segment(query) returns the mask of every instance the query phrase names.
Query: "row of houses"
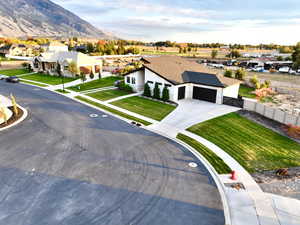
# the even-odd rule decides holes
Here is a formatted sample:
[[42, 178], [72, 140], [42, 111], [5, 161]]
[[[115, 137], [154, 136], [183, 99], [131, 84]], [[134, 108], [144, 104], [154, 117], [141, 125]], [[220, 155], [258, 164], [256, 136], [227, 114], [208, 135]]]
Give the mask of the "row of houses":
[[38, 55], [42, 52], [46, 52], [51, 51], [51, 52], [56, 51], [56, 52], [61, 51], [68, 51], [68, 46], [56, 41], [54, 41], [47, 44], [41, 45], [36, 45], [16, 44], [3, 44], [0, 48], [0, 56], [9, 58], [9, 57], [13, 56], [32, 57]]

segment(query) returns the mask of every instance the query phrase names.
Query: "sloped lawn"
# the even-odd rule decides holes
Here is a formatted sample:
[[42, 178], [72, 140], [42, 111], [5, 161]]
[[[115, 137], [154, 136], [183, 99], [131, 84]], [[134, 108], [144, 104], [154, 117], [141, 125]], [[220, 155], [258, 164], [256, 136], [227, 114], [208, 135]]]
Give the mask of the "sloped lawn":
[[184, 142], [195, 149], [196, 150], [212, 165], [219, 174], [229, 174], [231, 171], [231, 169], [225, 164], [223, 160], [219, 157], [212, 151], [197, 141], [183, 134], [179, 133], [177, 137], [180, 140]]
[[[62, 84], [62, 78], [58, 76], [52, 76], [47, 74], [37, 73], [36, 74], [26, 75], [21, 77], [21, 79], [23, 79], [40, 82], [51, 85], [55, 85]], [[77, 78], [64, 77], [64, 83], [67, 83], [76, 80]]]
[[141, 115], [160, 121], [164, 118], [176, 108], [176, 107], [171, 105], [155, 101], [141, 97], [133, 96], [135, 97], [131, 97], [110, 103], [121, 108], [123, 108]]
[[256, 91], [254, 90], [256, 89], [247, 86], [243, 84], [240, 85], [239, 94], [240, 96], [248, 98], [256, 98], [256, 95], [250, 92]]
[[300, 166], [300, 145], [294, 141], [271, 130], [264, 127], [241, 116], [236, 113], [232, 113], [224, 116], [207, 121], [196, 125], [188, 129], [190, 131], [214, 143], [232, 156], [245, 168], [250, 172], [254, 172], [260, 170], [274, 170], [280, 168], [286, 168]]
[[0, 74], [8, 76], [16, 76], [24, 74], [30, 73], [30, 71], [26, 69], [11, 69], [9, 70], [0, 70]]
[[92, 97], [101, 101], [105, 101], [116, 98], [122, 96], [128, 95], [132, 93], [133, 92], [128, 92], [123, 90], [115, 89], [113, 90], [101, 91], [89, 94], [86, 94], [91, 97]]
[[124, 78], [122, 77], [118, 77], [113, 76], [104, 78], [96, 80], [95, 80], [74, 86], [67, 88], [73, 91], [79, 92], [99, 88], [114, 86], [114, 82], [118, 80], [122, 80]]

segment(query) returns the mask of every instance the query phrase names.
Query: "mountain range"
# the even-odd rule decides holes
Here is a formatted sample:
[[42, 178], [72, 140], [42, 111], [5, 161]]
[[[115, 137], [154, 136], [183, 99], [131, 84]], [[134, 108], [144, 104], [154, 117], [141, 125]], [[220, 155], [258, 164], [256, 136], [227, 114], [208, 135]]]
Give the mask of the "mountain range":
[[0, 9], [0, 36], [5, 37], [24, 37], [28, 36], [35, 37], [80, 37], [106, 39], [114, 39], [113, 36], [100, 30], [71, 12], [56, 4], [49, 0], [1, 0]]

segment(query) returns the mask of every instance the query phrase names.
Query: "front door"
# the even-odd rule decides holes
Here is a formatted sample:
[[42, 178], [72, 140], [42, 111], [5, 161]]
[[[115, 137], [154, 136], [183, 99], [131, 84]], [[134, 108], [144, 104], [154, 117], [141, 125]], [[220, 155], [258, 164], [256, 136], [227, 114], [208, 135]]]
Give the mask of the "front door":
[[185, 97], [185, 92], [186, 88], [184, 85], [183, 87], [179, 87], [178, 90], [178, 100], [184, 99]]

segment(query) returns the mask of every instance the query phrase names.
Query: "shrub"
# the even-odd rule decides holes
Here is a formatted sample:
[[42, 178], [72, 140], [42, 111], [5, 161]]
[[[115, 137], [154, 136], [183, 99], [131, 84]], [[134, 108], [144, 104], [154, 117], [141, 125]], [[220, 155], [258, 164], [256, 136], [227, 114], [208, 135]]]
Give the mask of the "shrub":
[[255, 75], [250, 79], [250, 82], [255, 88], [259, 82], [259, 81], [256, 75]]
[[240, 80], [244, 80], [244, 79], [246, 75], [246, 71], [243, 69], [238, 69], [235, 73], [235, 78]]
[[288, 125], [283, 128], [284, 130], [288, 135], [289, 136], [295, 138], [300, 139], [300, 128], [299, 126], [295, 126], [290, 124]]
[[162, 93], [162, 99], [164, 102], [169, 101], [170, 96], [169, 95], [169, 89], [165, 86]]
[[227, 70], [224, 72], [224, 76], [229, 78], [233, 78], [233, 74], [232, 70]]
[[126, 82], [122, 81], [119, 83], [119, 89], [122, 90], [129, 92], [133, 92], [133, 91], [132, 87], [124, 83]]
[[143, 95], [147, 97], [151, 97], [151, 91], [149, 86], [147, 82], [144, 86], [144, 91]]
[[90, 78], [91, 79], [93, 79], [94, 78], [94, 74], [92, 70], [91, 69]]
[[257, 89], [255, 92], [256, 95], [259, 100], [260, 100], [268, 96], [271, 96], [275, 94], [275, 92], [270, 88], [260, 88], [261, 89]]
[[153, 90], [154, 94], [153, 92], [153, 98], [158, 99], [160, 99], [160, 89], [158, 83], [155, 83], [154, 92]]

